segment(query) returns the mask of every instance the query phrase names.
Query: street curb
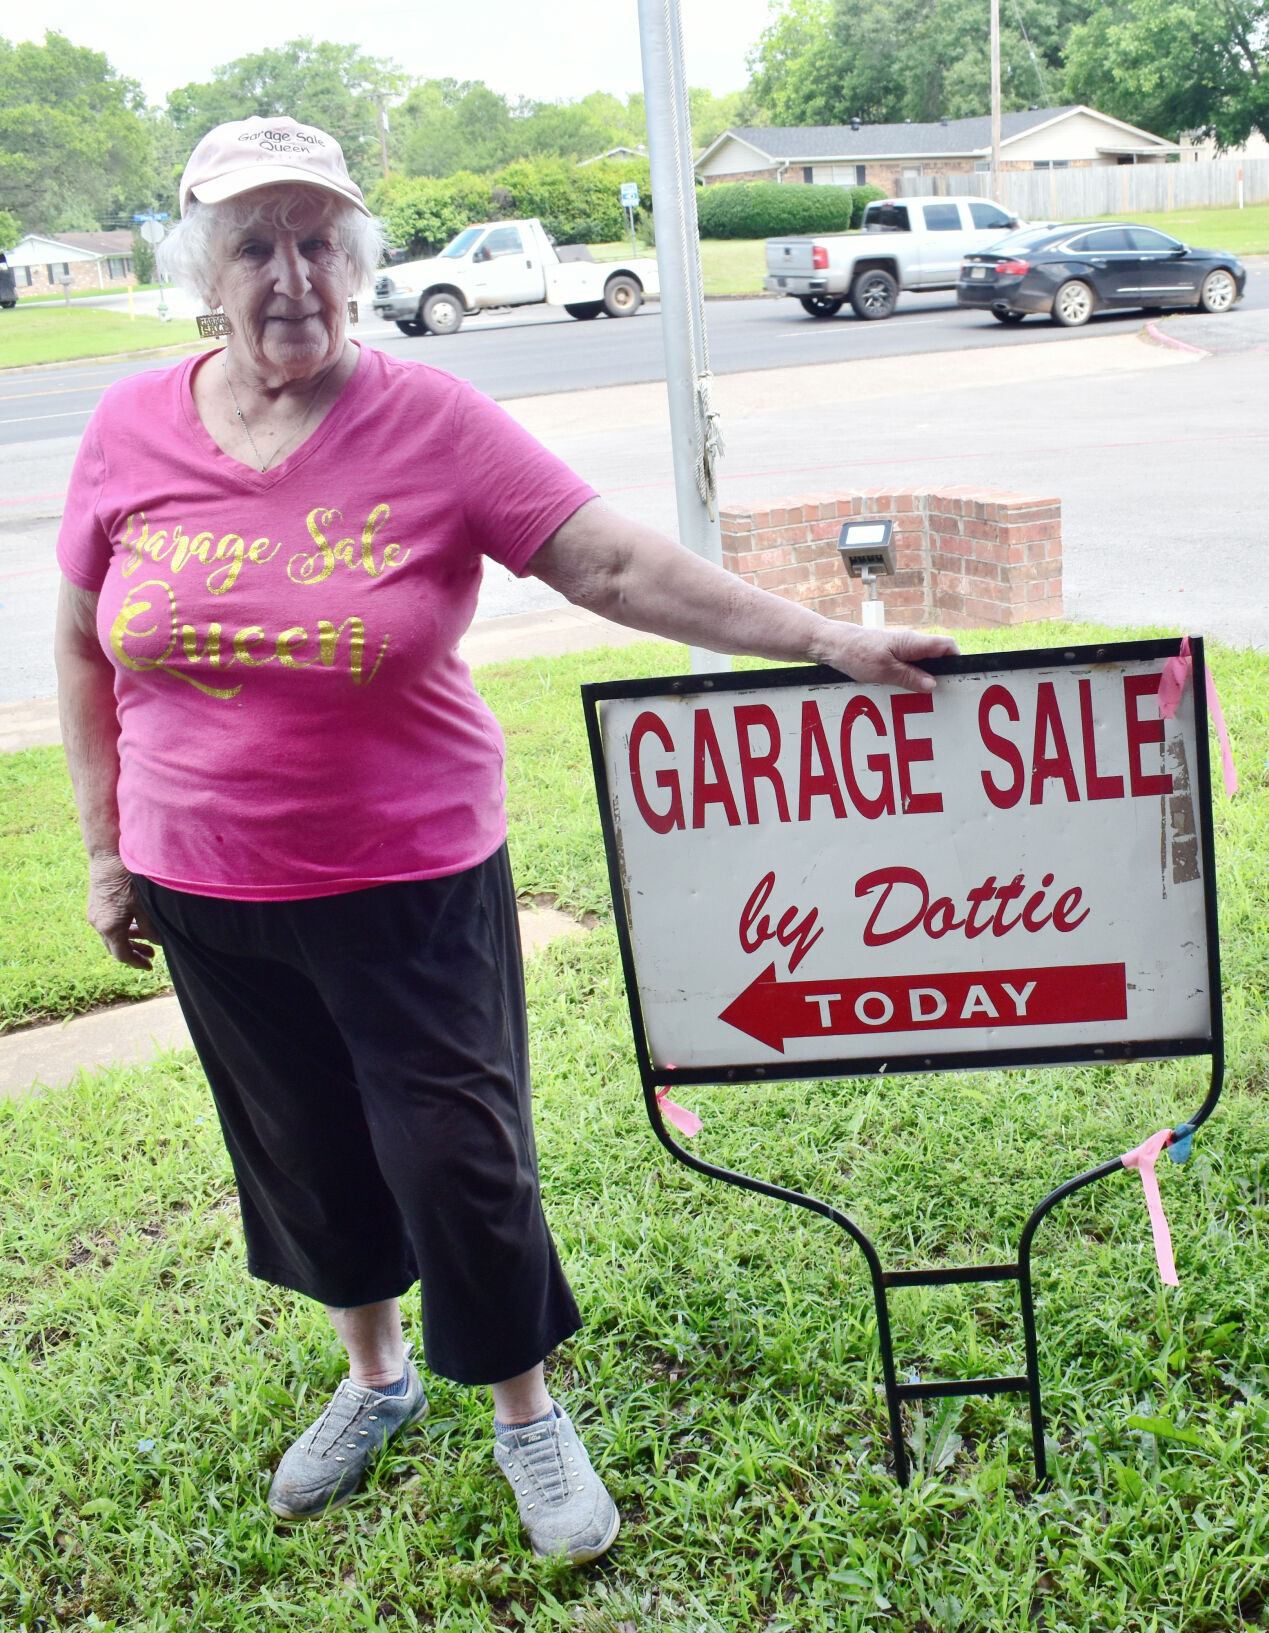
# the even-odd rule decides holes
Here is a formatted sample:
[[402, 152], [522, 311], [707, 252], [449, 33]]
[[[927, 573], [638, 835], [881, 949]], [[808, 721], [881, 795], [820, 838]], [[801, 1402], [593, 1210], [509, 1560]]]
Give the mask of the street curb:
[[1144, 333], [1151, 342], [1203, 357], [1214, 355], [1207, 349], [1195, 346], [1168, 334], [1157, 327], [1155, 323], [1149, 321], [1145, 326]]

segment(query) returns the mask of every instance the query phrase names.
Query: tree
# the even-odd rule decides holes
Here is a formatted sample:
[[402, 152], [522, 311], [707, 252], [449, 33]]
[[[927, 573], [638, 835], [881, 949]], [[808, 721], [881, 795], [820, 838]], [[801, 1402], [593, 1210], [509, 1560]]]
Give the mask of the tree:
[[[699, 150], [709, 146], [728, 128], [756, 123], [759, 113], [759, 105], [750, 89], [740, 90], [717, 97], [707, 89], [691, 87], [688, 94], [693, 143]], [[641, 133], [640, 142], [646, 138]]]
[[22, 229], [17, 217], [7, 210], [0, 210], [0, 252], [13, 248], [22, 236]]
[[[990, 106], [987, 0], [787, 0], [762, 35], [750, 59], [751, 90], [773, 124], [843, 124], [856, 115], [870, 124], [982, 115]], [[1093, 0], [1017, 0], [1003, 20], [1001, 47], [1002, 102], [1006, 110], [1052, 101], [1062, 78], [1062, 43], [1070, 29], [1088, 17]]]
[[1224, 147], [1241, 145], [1254, 129], [1269, 136], [1269, 3], [1265, 0], [1125, 0], [1093, 14], [1071, 35], [1067, 55], [1067, 94], [1145, 129], [1174, 137], [1183, 133], [1210, 134]]
[[168, 94], [168, 113], [188, 152], [209, 129], [220, 123], [248, 118], [287, 115], [327, 131], [339, 141], [354, 180], [365, 189], [382, 173], [379, 133], [379, 107], [404, 90], [407, 80], [395, 63], [367, 56], [354, 46], [300, 38], [278, 47], [240, 58], [216, 68], [210, 82], [188, 84]]
[[846, 65], [833, 33], [833, 0], [787, 0], [779, 9], [772, 5], [772, 19], [748, 58], [752, 92], [768, 123], [778, 125], [844, 124], [851, 115], [843, 101], [843, 75]]
[[494, 169], [520, 154], [521, 148], [513, 129], [512, 113], [505, 99], [480, 81], [459, 81], [449, 78], [428, 80], [414, 87], [393, 113], [391, 125], [407, 175], [442, 177], [465, 171], [480, 173]]
[[461, 170], [485, 174], [515, 160], [530, 158], [592, 159], [616, 146], [640, 146], [646, 141], [641, 97], [625, 103], [607, 93], [595, 92], [575, 102], [541, 102], [523, 99], [513, 105], [482, 82], [434, 78], [414, 87], [393, 114], [393, 131], [407, 175], [445, 177]]
[[68, 230], [73, 226], [97, 227], [103, 217], [136, 204], [150, 188], [150, 140], [140, 86], [114, 72], [104, 54], [72, 45], [64, 36], [49, 30], [42, 44], [0, 42], [0, 195], [26, 231]]
[[576, 161], [592, 159], [618, 146], [639, 147], [646, 143], [641, 107], [637, 116], [632, 116], [626, 104], [612, 94], [595, 92], [575, 102], [525, 102], [516, 110], [515, 133], [520, 139], [518, 157], [570, 158]]

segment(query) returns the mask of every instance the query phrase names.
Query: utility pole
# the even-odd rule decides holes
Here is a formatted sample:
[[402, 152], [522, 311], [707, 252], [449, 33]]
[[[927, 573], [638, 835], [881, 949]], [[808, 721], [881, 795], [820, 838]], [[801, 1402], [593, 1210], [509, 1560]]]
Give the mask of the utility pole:
[[990, 60], [991, 94], [991, 194], [993, 201], [1001, 203], [1001, 80], [999, 0], [990, 0]]
[[[721, 539], [716, 496], [717, 463], [723, 451], [714, 410], [705, 321], [691, 132], [681, 35], [680, 0], [639, 0], [638, 8], [652, 192], [661, 293], [660, 306], [680, 543], [709, 561], [721, 565]], [[692, 674], [730, 668], [730, 659], [699, 647], [690, 648]]]
[[387, 121], [382, 99], [376, 99], [376, 105], [378, 116], [378, 129], [382, 170], [383, 174], [386, 178], [389, 173], [389, 164], [387, 144]]

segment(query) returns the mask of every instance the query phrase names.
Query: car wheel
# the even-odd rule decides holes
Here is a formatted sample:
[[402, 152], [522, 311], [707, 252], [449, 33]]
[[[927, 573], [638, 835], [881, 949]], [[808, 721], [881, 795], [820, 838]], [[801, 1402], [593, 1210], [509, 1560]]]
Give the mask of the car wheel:
[[1058, 288], [1053, 301], [1052, 320], [1063, 327], [1077, 327], [1088, 323], [1094, 308], [1094, 295], [1089, 285], [1078, 279], [1072, 279], [1065, 282]]
[[624, 317], [634, 315], [642, 303], [643, 297], [642, 290], [636, 279], [627, 275], [617, 275], [610, 279], [605, 287], [602, 306], [610, 317]]
[[463, 320], [464, 310], [457, 296], [447, 291], [439, 291], [427, 297], [422, 306], [422, 320], [426, 329], [437, 335], [447, 335], [457, 332]]
[[809, 315], [819, 318], [828, 318], [836, 315], [844, 303], [844, 298], [821, 295], [799, 296], [801, 306]]
[[1022, 322], [1026, 314], [1021, 312], [993, 309], [992, 315], [998, 322], [1008, 325], [1016, 325]]
[[426, 334], [428, 330], [422, 322], [413, 320], [396, 320], [396, 325], [401, 333], [409, 337], [418, 337]]
[[1237, 285], [1232, 275], [1224, 269], [1216, 269], [1208, 273], [1200, 287], [1198, 307], [1205, 312], [1214, 313], [1226, 311], [1235, 304], [1237, 297]]
[[564, 309], [569, 315], [578, 320], [590, 320], [598, 317], [604, 308], [602, 301], [566, 304]]
[[893, 312], [899, 291], [897, 283], [891, 275], [879, 268], [860, 273], [854, 281], [850, 293], [850, 302], [856, 317], [866, 320], [887, 319]]

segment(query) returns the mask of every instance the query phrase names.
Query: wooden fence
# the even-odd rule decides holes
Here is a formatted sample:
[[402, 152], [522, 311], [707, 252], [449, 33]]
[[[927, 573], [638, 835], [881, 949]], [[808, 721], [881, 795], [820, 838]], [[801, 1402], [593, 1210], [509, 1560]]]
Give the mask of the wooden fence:
[[[1103, 165], [1065, 169], [1000, 172], [999, 203], [1028, 221], [1089, 219], [1107, 215], [1136, 214], [1238, 204], [1241, 179], [1243, 204], [1269, 202], [1269, 158], [1237, 161], [1205, 161], [1132, 165]], [[993, 197], [992, 176], [987, 171], [968, 174], [903, 179], [899, 187], [902, 196], [934, 196], [951, 193]]]

